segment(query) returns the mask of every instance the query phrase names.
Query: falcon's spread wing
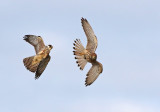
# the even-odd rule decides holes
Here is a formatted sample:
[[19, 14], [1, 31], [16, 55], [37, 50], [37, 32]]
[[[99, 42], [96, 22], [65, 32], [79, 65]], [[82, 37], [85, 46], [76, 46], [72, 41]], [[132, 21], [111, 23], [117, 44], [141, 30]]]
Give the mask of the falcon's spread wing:
[[96, 61], [97, 62], [92, 63], [92, 67], [91, 68], [87, 74], [87, 77], [85, 83], [86, 86], [91, 85], [97, 78], [100, 74], [101, 72], [102, 74], [103, 69], [103, 65], [100, 63]]
[[98, 44], [97, 39], [92, 28], [89, 23], [86, 19], [82, 18], [81, 20], [82, 26], [86, 35], [87, 39], [87, 44], [86, 49], [92, 53], [94, 53], [96, 51], [97, 45]]
[[40, 36], [30, 35], [25, 35], [24, 38], [24, 40], [28, 42], [29, 43], [34, 46], [36, 53], [37, 55], [43, 48], [44, 50], [45, 46], [43, 40]]
[[35, 79], [38, 79], [41, 75], [45, 69], [49, 62], [51, 57], [50, 56], [49, 54], [47, 57], [42, 60], [38, 66], [35, 77]]

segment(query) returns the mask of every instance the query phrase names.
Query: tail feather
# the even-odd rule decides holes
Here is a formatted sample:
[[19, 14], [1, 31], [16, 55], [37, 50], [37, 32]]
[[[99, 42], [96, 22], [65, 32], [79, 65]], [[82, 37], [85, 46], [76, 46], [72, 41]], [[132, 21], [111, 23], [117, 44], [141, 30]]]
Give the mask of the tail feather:
[[87, 62], [82, 56], [81, 58], [77, 60], [78, 66], [80, 66], [80, 69], [83, 70], [85, 66], [87, 63]]
[[23, 61], [24, 65], [28, 70], [32, 72], [36, 72], [37, 68], [39, 64], [39, 63], [32, 64], [34, 57], [35, 56], [31, 56], [31, 57], [24, 58]]
[[75, 42], [74, 45], [75, 46], [74, 49], [80, 52], [83, 52], [85, 49], [82, 44], [80, 40], [81, 39], [75, 39], [77, 40], [73, 42]]
[[86, 64], [87, 64], [87, 60], [85, 60], [84, 55], [85, 48], [84, 47], [79, 39], [77, 39], [75, 40], [73, 45], [74, 45], [73, 49], [75, 50], [73, 51], [75, 56], [75, 59], [77, 59], [77, 63], [81, 70], [83, 70]]

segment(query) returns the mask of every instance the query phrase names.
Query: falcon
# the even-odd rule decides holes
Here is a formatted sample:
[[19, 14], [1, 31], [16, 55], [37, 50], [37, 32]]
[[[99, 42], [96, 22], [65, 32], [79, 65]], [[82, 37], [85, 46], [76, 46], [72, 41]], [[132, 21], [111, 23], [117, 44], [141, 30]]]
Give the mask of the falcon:
[[45, 46], [45, 45], [41, 36], [29, 35], [25, 35], [24, 38], [25, 41], [31, 44], [34, 48], [35, 49], [36, 55], [28, 57], [23, 59], [24, 66], [30, 71], [34, 73], [35, 73], [35, 79], [38, 79], [41, 75], [45, 69], [51, 58], [49, 54], [51, 50], [54, 47], [51, 45]]
[[97, 54], [95, 53], [97, 46], [97, 37], [96, 37], [92, 28], [87, 20], [87, 19], [82, 18], [81, 21], [83, 29], [87, 38], [87, 45], [85, 49], [80, 40], [81, 39], [76, 39], [73, 44], [75, 46], [73, 47], [74, 51], [73, 52], [75, 56], [76, 62], [82, 71], [87, 63], [88, 62], [92, 64], [92, 66], [88, 72], [86, 76], [87, 76], [85, 81], [85, 85], [87, 86], [92, 84], [102, 72], [103, 70], [103, 65], [99, 62], [97, 60]]

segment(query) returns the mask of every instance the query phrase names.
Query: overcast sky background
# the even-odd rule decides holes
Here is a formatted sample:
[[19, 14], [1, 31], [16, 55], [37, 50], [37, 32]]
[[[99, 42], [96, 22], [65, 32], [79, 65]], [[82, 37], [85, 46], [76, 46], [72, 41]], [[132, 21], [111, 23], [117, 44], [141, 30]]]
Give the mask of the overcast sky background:
[[[0, 49], [1, 47], [0, 56], [1, 60], [0, 69], [0, 111], [3, 112], [160, 112], [160, 29], [160, 0], [43, 0], [5, 0], [0, 2]], [[98, 39], [98, 47], [96, 51], [98, 55], [98, 61], [103, 64], [103, 72], [91, 86], [85, 87], [84, 83], [86, 75], [92, 64], [88, 64], [83, 71], [78, 68], [73, 55], [73, 43], [74, 39], [79, 38], [85, 47], [87, 41], [80, 22], [81, 17], [87, 18], [93, 29]], [[35, 53], [34, 48], [23, 40], [23, 36], [27, 34], [41, 35], [46, 45], [52, 44], [54, 47], [50, 54], [51, 56], [51, 60], [43, 74], [38, 80], [34, 80], [34, 74], [25, 69], [23, 62], [23, 58], [34, 55]]]

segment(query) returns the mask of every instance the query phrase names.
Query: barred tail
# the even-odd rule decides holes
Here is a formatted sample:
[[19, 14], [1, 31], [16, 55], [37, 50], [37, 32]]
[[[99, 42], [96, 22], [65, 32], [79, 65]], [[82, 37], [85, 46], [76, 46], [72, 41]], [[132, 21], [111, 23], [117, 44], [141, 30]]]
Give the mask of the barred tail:
[[32, 64], [34, 57], [35, 56], [31, 56], [31, 57], [24, 58], [23, 61], [24, 65], [28, 70], [32, 72], [36, 72], [37, 68], [39, 64], [39, 63]]
[[73, 45], [74, 45], [73, 49], [75, 50], [73, 51], [75, 56], [75, 60], [76, 59], [78, 60], [76, 61], [81, 70], [83, 70], [86, 64], [87, 64], [87, 60], [85, 60], [84, 55], [84, 53], [85, 49], [80, 40], [81, 39], [77, 39], [75, 40]]

